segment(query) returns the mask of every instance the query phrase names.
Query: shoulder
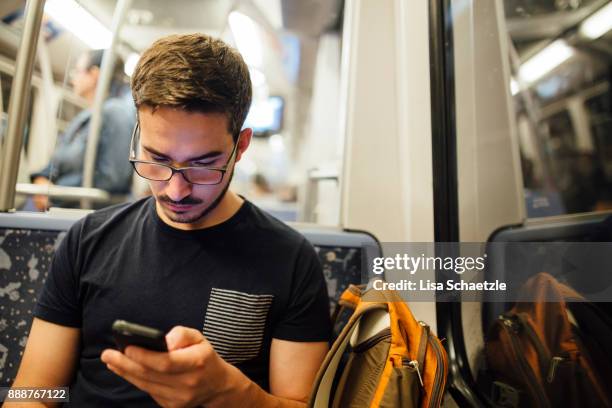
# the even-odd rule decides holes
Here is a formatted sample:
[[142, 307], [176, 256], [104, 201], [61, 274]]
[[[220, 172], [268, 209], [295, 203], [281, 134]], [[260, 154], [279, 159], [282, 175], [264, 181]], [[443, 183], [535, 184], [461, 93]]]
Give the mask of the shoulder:
[[259, 234], [264, 235], [267, 239], [280, 240], [296, 246], [301, 246], [308, 242], [304, 236], [296, 230], [279, 220], [249, 201], [245, 201], [245, 205], [247, 208], [249, 222], [252, 226]]
[[143, 216], [147, 213], [147, 209], [149, 202], [149, 198], [145, 198], [135, 202], [125, 203], [110, 206], [93, 212], [87, 215], [75, 223], [69, 231], [71, 235], [78, 235], [80, 241], [82, 241], [96, 237], [107, 231], [117, 227], [129, 227], [135, 219]]
[[316, 251], [312, 244], [298, 231], [274, 217], [250, 202], [246, 201], [247, 223], [250, 227], [246, 238], [251, 242], [258, 242], [257, 249], [263, 252], [268, 251], [275, 254], [275, 258], [280, 262], [283, 259], [292, 263], [308, 265], [318, 262], [318, 256]]
[[134, 223], [134, 219], [141, 213], [146, 214], [147, 200], [143, 199], [133, 203], [121, 204], [102, 209], [91, 213], [77, 220], [66, 232], [62, 234], [57, 244], [55, 256], [71, 258], [75, 268], [79, 269], [83, 262], [96, 253], [96, 248], [100, 249], [98, 244], [112, 242], [114, 246], [126, 239]]

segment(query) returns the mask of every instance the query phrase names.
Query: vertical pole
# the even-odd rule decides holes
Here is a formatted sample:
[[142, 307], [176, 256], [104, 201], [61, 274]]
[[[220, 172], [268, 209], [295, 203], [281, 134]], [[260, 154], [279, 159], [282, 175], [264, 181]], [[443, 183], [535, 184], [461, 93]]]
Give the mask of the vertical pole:
[[[119, 0], [115, 8], [111, 29], [112, 33], [112, 37], [111, 44], [104, 54], [100, 69], [100, 77], [97, 86], [92, 109], [92, 113], [84, 159], [83, 180], [83, 187], [91, 188], [93, 185], [98, 144], [102, 122], [102, 108], [107, 95], [114, 71], [115, 53], [116, 44], [119, 37], [120, 30], [128, 10], [131, 4], [131, 0]], [[84, 199], [81, 203], [83, 208], [88, 208], [92, 205], [88, 200]]]
[[28, 0], [25, 12], [25, 22], [16, 61], [15, 75], [12, 84], [8, 113], [8, 127], [6, 136], [0, 152], [0, 212], [6, 212], [14, 209], [15, 192], [21, 151], [23, 142], [23, 135], [30, 91], [32, 73], [35, 62], [36, 52], [45, 0]]

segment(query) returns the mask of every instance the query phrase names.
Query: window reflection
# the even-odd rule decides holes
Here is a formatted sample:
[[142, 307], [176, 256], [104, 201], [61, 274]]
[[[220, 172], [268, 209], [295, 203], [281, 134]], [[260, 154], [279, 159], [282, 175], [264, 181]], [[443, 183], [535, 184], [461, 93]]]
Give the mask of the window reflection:
[[611, 90], [612, 20], [612, 4], [608, 1], [542, 1], [506, 0], [504, 6], [511, 47], [510, 57], [513, 77], [509, 85], [513, 97], [518, 126], [527, 210], [528, 217], [538, 217], [612, 209], [612, 148], [608, 136], [612, 130]]

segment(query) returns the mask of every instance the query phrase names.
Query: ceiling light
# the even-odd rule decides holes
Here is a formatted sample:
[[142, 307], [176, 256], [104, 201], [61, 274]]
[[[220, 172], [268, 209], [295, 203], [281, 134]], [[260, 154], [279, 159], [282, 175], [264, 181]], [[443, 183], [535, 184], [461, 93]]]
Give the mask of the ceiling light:
[[520, 66], [519, 71], [520, 79], [526, 83], [532, 83], [545, 75], [570, 58], [573, 54], [573, 49], [563, 40], [560, 39], [553, 42], [533, 56]]
[[609, 3], [583, 21], [579, 29], [579, 33], [583, 36], [591, 39], [595, 39], [600, 37], [611, 29], [612, 29], [612, 3]]
[[237, 11], [232, 11], [229, 16], [229, 24], [237, 46], [245, 61], [250, 66], [261, 67], [263, 60], [263, 53], [261, 40], [259, 32], [259, 28], [255, 22], [249, 17]]
[[510, 88], [512, 96], [516, 95], [519, 91], [519, 86], [517, 82], [513, 77], [510, 82]]
[[73, 0], [47, 0], [43, 11], [82, 41], [89, 47], [93, 49], [104, 49], [109, 47], [112, 39], [112, 35], [110, 31], [92, 15], [81, 6]]

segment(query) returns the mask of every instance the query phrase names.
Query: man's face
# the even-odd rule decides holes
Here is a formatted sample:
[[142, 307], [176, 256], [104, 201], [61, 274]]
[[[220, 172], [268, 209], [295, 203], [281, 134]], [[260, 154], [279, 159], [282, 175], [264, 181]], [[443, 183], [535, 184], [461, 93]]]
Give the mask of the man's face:
[[75, 93], [83, 98], [89, 93], [93, 93], [96, 87], [99, 74], [99, 70], [96, 66], [88, 68], [89, 58], [87, 54], [83, 54], [78, 59], [73, 71], [71, 73], [71, 81], [73, 85]]
[[[152, 161], [177, 167], [197, 166], [214, 167], [223, 167], [228, 161], [234, 146], [233, 138], [228, 129], [228, 120], [226, 115], [217, 113], [197, 113], [162, 107], [153, 112], [150, 108], [139, 108], [140, 138], [141, 152], [138, 159]], [[248, 146], [250, 139], [250, 129], [242, 132], [235, 156], [219, 184], [213, 185], [195, 185], [187, 182], [181, 174], [175, 173], [169, 181], [149, 181], [151, 191], [157, 202], [158, 213], [166, 222], [181, 229], [198, 229], [206, 222], [206, 216], [220, 204], [229, 186], [234, 166]]]

